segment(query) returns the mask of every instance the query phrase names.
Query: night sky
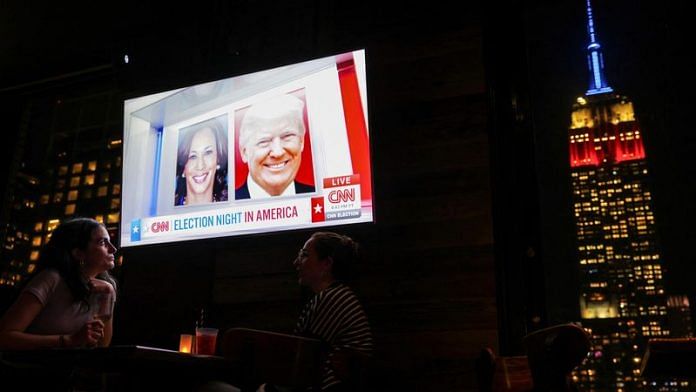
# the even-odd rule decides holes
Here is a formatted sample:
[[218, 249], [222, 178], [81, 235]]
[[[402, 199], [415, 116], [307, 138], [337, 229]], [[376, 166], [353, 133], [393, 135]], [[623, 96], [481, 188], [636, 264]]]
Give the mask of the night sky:
[[[667, 293], [690, 295], [693, 308], [696, 303], [696, 285], [691, 283], [696, 271], [696, 253], [692, 250], [696, 240], [696, 155], [691, 152], [696, 145], [693, 119], [696, 63], [687, 53], [693, 45], [686, 34], [689, 29], [684, 2], [632, 1], [623, 0], [595, 1], [593, 3], [596, 31], [604, 52], [606, 75], [615, 92], [631, 97], [643, 133], [651, 179], [655, 213], [664, 262]], [[589, 88], [585, 49], [588, 42], [584, 1], [566, 1], [559, 4], [547, 3], [530, 7], [526, 16], [528, 57], [534, 114], [537, 165], [539, 177], [542, 214], [543, 258], [546, 270], [547, 295], [550, 323], [577, 320], [577, 291], [569, 279], [577, 279], [576, 260], [573, 241], [574, 225], [571, 211], [567, 135], [572, 103]]]

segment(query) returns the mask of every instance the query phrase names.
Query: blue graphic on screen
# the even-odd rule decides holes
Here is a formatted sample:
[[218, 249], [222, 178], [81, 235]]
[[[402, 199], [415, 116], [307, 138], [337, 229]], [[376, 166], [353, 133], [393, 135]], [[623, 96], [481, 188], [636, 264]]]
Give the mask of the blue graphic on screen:
[[131, 222], [130, 237], [131, 241], [140, 241], [141, 239], [141, 221], [140, 219], [136, 219], [132, 221]]
[[157, 205], [158, 189], [160, 168], [162, 152], [163, 134], [163, 127], [161, 126], [156, 129], [157, 136], [156, 143], [156, 147], [154, 167], [154, 171], [152, 187], [152, 194], [150, 208], [150, 216], [153, 216], [157, 215]]

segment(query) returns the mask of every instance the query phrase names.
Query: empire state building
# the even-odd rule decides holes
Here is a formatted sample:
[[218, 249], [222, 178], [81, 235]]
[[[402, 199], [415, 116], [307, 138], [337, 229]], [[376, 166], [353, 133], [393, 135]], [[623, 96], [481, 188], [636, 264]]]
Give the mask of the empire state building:
[[569, 135], [570, 167], [577, 253], [580, 275], [579, 297], [582, 325], [591, 335], [592, 348], [590, 356], [581, 369], [575, 372], [574, 379], [586, 390], [632, 390], [644, 383], [639, 377], [642, 358], [648, 338], [670, 337], [667, 321], [667, 297], [664, 286], [663, 263], [657, 237], [652, 195], [641, 128], [635, 117], [633, 104], [629, 98], [615, 92], [609, 85], [605, 76], [602, 49], [597, 39], [590, 0], [587, 0], [588, 32], [587, 60], [590, 74], [589, 88], [573, 106]]

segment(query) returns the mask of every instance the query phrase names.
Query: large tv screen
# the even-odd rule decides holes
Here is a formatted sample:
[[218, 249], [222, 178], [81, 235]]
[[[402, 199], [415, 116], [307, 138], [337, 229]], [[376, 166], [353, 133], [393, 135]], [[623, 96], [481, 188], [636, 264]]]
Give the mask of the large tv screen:
[[121, 246], [133, 246], [178, 241], [367, 222], [373, 221], [372, 190], [364, 49], [351, 52], [136, 98], [124, 102], [124, 148], [121, 223]]

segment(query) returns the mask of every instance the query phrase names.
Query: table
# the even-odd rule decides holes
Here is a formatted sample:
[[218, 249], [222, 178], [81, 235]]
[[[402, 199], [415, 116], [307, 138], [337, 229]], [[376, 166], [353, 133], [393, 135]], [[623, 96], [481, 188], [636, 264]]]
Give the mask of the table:
[[111, 391], [168, 390], [190, 390], [196, 385], [212, 380], [231, 382], [229, 378], [236, 364], [222, 357], [187, 354], [159, 348], [133, 345], [99, 348], [48, 349], [20, 351], [8, 351], [0, 353], [4, 371], [18, 381], [26, 383], [38, 383], [42, 386], [56, 387], [49, 390], [63, 390], [64, 387], [71, 388], [76, 384], [87, 385], [81, 388]]

